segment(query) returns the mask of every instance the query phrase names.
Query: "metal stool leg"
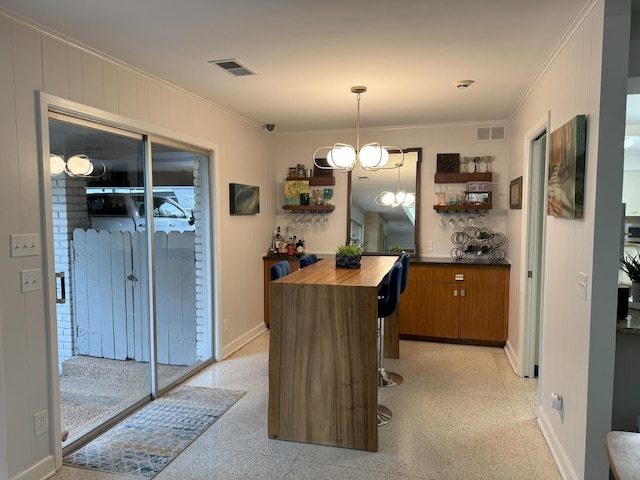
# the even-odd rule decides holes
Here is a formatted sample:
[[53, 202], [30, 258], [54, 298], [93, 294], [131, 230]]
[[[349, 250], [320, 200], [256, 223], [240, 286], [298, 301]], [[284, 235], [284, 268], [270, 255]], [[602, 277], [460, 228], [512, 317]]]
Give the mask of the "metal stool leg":
[[383, 365], [384, 357], [384, 318], [378, 318], [378, 373], [379, 371], [378, 380], [379, 386], [384, 387], [395, 386], [403, 382], [403, 377], [397, 373], [385, 370]]

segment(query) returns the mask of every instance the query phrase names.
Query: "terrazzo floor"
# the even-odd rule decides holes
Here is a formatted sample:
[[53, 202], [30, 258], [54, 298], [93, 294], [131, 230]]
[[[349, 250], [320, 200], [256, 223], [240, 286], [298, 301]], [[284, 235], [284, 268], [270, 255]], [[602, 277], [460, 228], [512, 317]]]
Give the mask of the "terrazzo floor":
[[[381, 402], [394, 412], [393, 420], [379, 430], [379, 451], [375, 453], [268, 439], [267, 434], [268, 371], [268, 349], [269, 335], [268, 331], [224, 361], [213, 364], [189, 380], [186, 384], [243, 390], [248, 393], [217, 422], [195, 441], [155, 478], [159, 480], [262, 479], [364, 479], [368, 480], [437, 479], [480, 479], [555, 480], [561, 478], [536, 422], [537, 380], [520, 378], [514, 375], [502, 348], [402, 341], [400, 347], [401, 360], [385, 360], [385, 368], [400, 373], [405, 379], [401, 386], [381, 390]], [[64, 466], [53, 478], [57, 480], [124, 480], [128, 478]]]

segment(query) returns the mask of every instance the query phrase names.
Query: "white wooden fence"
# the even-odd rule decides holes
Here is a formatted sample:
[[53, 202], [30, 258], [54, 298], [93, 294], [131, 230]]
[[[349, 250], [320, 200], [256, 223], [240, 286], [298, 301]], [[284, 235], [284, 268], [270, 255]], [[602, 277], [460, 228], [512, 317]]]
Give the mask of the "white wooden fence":
[[[133, 359], [139, 361], [149, 361], [149, 329], [147, 247], [145, 233], [75, 229], [73, 233], [73, 269], [74, 312], [76, 331], [76, 354], [115, 359]], [[196, 361], [196, 342], [195, 245], [194, 232], [155, 232], [157, 346], [159, 364], [190, 365]]]

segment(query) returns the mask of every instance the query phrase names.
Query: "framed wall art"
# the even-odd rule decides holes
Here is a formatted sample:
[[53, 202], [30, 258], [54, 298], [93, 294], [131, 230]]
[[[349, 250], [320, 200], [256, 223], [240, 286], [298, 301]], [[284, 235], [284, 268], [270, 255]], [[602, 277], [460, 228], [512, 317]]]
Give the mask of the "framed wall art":
[[521, 176], [510, 182], [509, 199], [509, 205], [510, 209], [522, 209], [522, 189], [523, 177]]
[[548, 192], [547, 205], [547, 215], [564, 218], [583, 218], [586, 145], [586, 115], [578, 115], [550, 134], [549, 146]]
[[255, 186], [233, 183], [229, 183], [230, 215], [254, 215], [260, 212], [259, 186]]

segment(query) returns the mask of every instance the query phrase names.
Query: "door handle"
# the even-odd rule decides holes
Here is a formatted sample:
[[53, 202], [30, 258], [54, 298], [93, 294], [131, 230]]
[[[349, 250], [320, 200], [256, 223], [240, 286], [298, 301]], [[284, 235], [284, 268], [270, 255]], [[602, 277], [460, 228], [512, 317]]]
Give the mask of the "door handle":
[[460, 292], [460, 296], [462, 297], [466, 297], [466, 291], [463, 289], [461, 289]]
[[59, 299], [56, 291], [56, 303], [58, 304], [62, 304], [66, 303], [66, 295], [65, 280], [65, 276], [64, 272], [56, 272], [55, 275], [56, 279], [60, 278], [60, 292], [61, 296]]
[[454, 297], [457, 297], [458, 295], [458, 291], [457, 289], [453, 291], [454, 295]]

